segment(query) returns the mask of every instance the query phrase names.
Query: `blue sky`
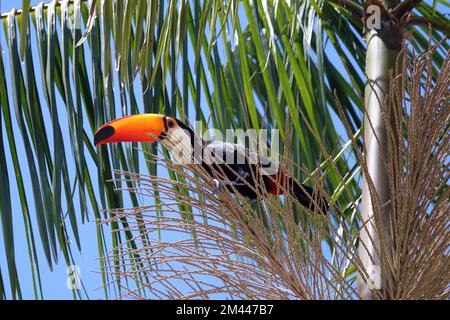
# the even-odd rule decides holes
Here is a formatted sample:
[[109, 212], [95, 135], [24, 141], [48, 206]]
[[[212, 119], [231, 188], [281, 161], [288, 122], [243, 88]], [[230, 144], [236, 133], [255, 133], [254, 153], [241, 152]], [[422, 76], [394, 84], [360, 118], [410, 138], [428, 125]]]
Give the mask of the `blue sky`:
[[[90, 298], [103, 298], [102, 290], [96, 291], [95, 289], [101, 286], [101, 278], [95, 272], [98, 268], [98, 254], [96, 245], [88, 245], [91, 243], [97, 244], [95, 223], [79, 223], [79, 230], [82, 241], [82, 254], [80, 254], [75, 244], [73, 244], [72, 249], [76, 260], [81, 272], [81, 276], [87, 287]], [[14, 193], [15, 183], [11, 161], [9, 161], [9, 177], [12, 188], [13, 221], [17, 264], [23, 297], [30, 299], [34, 298], [32, 285], [32, 280], [27, 249], [26, 239], [21, 210], [20, 203], [17, 193]], [[53, 272], [50, 271], [45, 260], [44, 255], [38, 240], [37, 245], [38, 254], [41, 258], [39, 261], [40, 265], [41, 277], [43, 284], [44, 297], [50, 299], [72, 299], [73, 295], [71, 290], [67, 289], [66, 282], [68, 276], [66, 267], [61, 252], [59, 254], [59, 263], [54, 266]], [[14, 8], [21, 8], [22, 1], [15, 0], [13, 1], [0, 1], [0, 12], [7, 12]], [[24, 160], [21, 163], [22, 172], [24, 173], [24, 182], [26, 187], [31, 185], [25, 158], [24, 149], [19, 149], [19, 159]], [[63, 112], [59, 113], [62, 125], [61, 129], [64, 133], [68, 131], [67, 121], [65, 115], [65, 108], [60, 108]], [[3, 33], [3, 28], [0, 33], [0, 39], [3, 50], [5, 64], [8, 61], [4, 31]], [[7, 272], [3, 244], [0, 247], [0, 265], [3, 272]], [[75, 172], [73, 160], [68, 162], [69, 172]], [[34, 208], [31, 193], [28, 198], [30, 203], [30, 208]], [[63, 105], [61, 98], [57, 94], [57, 105]], [[66, 146], [66, 154], [69, 154], [68, 159], [71, 159], [70, 152]], [[50, 123], [49, 115], [45, 113], [45, 119]], [[16, 125], [16, 136], [20, 138], [20, 134]], [[31, 1], [32, 6], [41, 2], [39, 1]], [[36, 67], [38, 62], [36, 57], [34, 62]], [[41, 91], [41, 101], [45, 101]], [[9, 66], [5, 65], [7, 75]], [[34, 220], [34, 212], [31, 212], [32, 219]], [[52, 144], [51, 137], [49, 134], [50, 144]], [[38, 230], [34, 228], [35, 236]], [[64, 145], [69, 146], [67, 140]], [[10, 84], [10, 78], [6, 79]], [[7, 160], [11, 159], [7, 155]], [[5, 146], [6, 150], [10, 147]], [[34, 37], [34, 31], [31, 36]], [[11, 102], [13, 98], [9, 97]], [[37, 83], [41, 83], [39, 79]]]
[[[80, 254], [74, 242], [72, 246], [72, 250], [77, 265], [80, 269], [82, 279], [90, 298], [104, 298], [103, 290], [95, 290], [102, 285], [101, 278], [97, 272], [99, 267], [98, 261], [97, 238], [93, 214], [91, 209], [90, 217], [91, 221], [83, 224], [79, 220], [79, 230], [82, 248], [82, 253]], [[14, 232], [17, 264], [21, 282], [21, 287], [24, 298], [34, 298], [30, 268], [25, 234], [18, 195], [13, 191], [12, 196]], [[66, 282], [68, 277], [66, 265], [60, 251], [58, 264], [54, 265], [54, 269], [51, 273], [46, 262], [38, 240], [37, 245], [41, 274], [43, 285], [44, 297], [48, 299], [71, 299], [73, 295], [71, 290], [67, 289]], [[27, 187], [31, 184], [26, 163], [24, 149], [19, 149], [19, 159], [22, 160], [21, 167], [24, 174], [24, 182]], [[7, 12], [14, 8], [22, 7], [22, 1], [1, 1], [0, 12]], [[59, 115], [63, 133], [68, 131], [67, 118], [65, 108], [59, 108]], [[7, 270], [3, 245], [0, 245], [0, 266], [3, 272]], [[70, 150], [66, 147], [66, 151], [68, 162], [69, 172], [76, 173]], [[10, 159], [7, 154], [8, 165], [10, 174], [9, 179], [13, 190], [16, 186], [14, 178], [11, 174], [13, 168]], [[0, 36], [1, 45], [3, 49], [7, 48], [3, 31], [1, 29]], [[64, 106], [61, 98], [57, 93], [57, 105]], [[4, 62], [8, 61], [8, 52], [3, 50]], [[30, 203], [30, 208], [33, 208], [33, 200], [30, 192], [28, 199]], [[43, 118], [50, 124], [49, 114], [45, 113]], [[65, 145], [69, 147], [68, 135], [65, 134]], [[16, 136], [20, 138], [20, 133], [15, 125]], [[52, 146], [52, 135], [48, 134], [49, 142]], [[36, 55], [34, 59], [35, 66], [39, 65]], [[40, 101], [46, 101], [40, 91]], [[41, 2], [39, 1], [31, 1], [32, 6]], [[32, 43], [34, 43], [35, 32], [32, 32]], [[91, 169], [95, 167], [88, 157]], [[5, 65], [7, 75], [9, 66]], [[33, 47], [34, 54], [38, 50]], [[32, 220], [35, 220], [32, 212], [31, 211]], [[9, 76], [7, 80], [9, 86], [10, 81]], [[88, 129], [88, 122], [84, 126]], [[40, 84], [40, 78], [36, 82]], [[10, 104], [13, 98], [10, 96]], [[38, 78], [41, 73], [37, 72]], [[9, 146], [4, 146], [8, 150]], [[75, 203], [79, 202], [75, 198]], [[35, 236], [37, 231], [35, 227]]]
[[[80, 220], [78, 224], [81, 241], [82, 253], [79, 252], [75, 243], [71, 246], [76, 264], [80, 269], [82, 279], [90, 299], [100, 299], [104, 298], [101, 278], [98, 272], [99, 268], [96, 227], [92, 210], [90, 210], [90, 221], [83, 224]], [[12, 197], [14, 234], [16, 253], [16, 259], [23, 297], [30, 299], [34, 298], [32, 283], [32, 275], [30, 270], [25, 231], [23, 225], [23, 221], [20, 204], [20, 200], [16, 191], [17, 186], [14, 177], [11, 173], [14, 172], [10, 156], [6, 154], [7, 160]], [[52, 273], [48, 268], [44, 253], [38, 240], [36, 246], [38, 252], [44, 298], [51, 299], [71, 299], [74, 293], [65, 286], [68, 277], [66, 265], [59, 251], [59, 263], [55, 265]], [[61, 127], [65, 144], [69, 172], [75, 173], [75, 167], [72, 159], [69, 140], [68, 129], [65, 107], [58, 108]], [[9, 57], [3, 28], [0, 32], [0, 42], [3, 52], [8, 88], [11, 88], [11, 80], [8, 76], [9, 70]], [[19, 147], [19, 158], [26, 188], [31, 185], [25, 153], [23, 147]], [[0, 1], [0, 12], [8, 12], [13, 8], [21, 8], [22, 1]], [[0, 268], [5, 274], [3, 279], [8, 279], [4, 247], [0, 244]], [[138, 93], [142, 92], [139, 81], [134, 81], [134, 86], [138, 105], [142, 108], [143, 103], [142, 98]], [[119, 90], [115, 90], [116, 112], [121, 113]], [[38, 68], [37, 48], [32, 46], [34, 65]], [[86, 156], [88, 168], [95, 168], [91, 158]], [[29, 205], [33, 209], [33, 199], [31, 189], [28, 197]], [[20, 138], [20, 132], [13, 121], [15, 136]], [[57, 106], [64, 106], [61, 97], [57, 94]], [[51, 123], [49, 113], [44, 113], [44, 119], [47, 123]], [[31, 34], [31, 44], [36, 43], [34, 28]], [[50, 146], [54, 143], [48, 127], [48, 137]], [[41, 83], [40, 72], [36, 72], [37, 84]], [[190, 113], [191, 121], [196, 120], [193, 108]], [[45, 103], [42, 91], [39, 90], [41, 103]], [[35, 223], [34, 210], [31, 209], [31, 218]], [[34, 232], [36, 239], [40, 239], [35, 226]], [[125, 206], [132, 206], [129, 200], [125, 199]], [[36, 5], [42, 1], [31, 1], [31, 5]], [[91, 171], [96, 180], [96, 169], [92, 169]], [[9, 146], [6, 138], [5, 149], [9, 151]], [[11, 92], [9, 92], [10, 105], [12, 106], [12, 99]], [[91, 66], [88, 61], [87, 69], [90, 73]], [[21, 146], [21, 139], [17, 137], [17, 143]], [[167, 176], [167, 172], [160, 172], [161, 175]], [[89, 125], [87, 122], [83, 125], [88, 129]], [[0, 239], [4, 238], [0, 229]], [[78, 204], [78, 197], [73, 203]], [[115, 86], [118, 87], [117, 76]], [[106, 234], [107, 240], [111, 237]], [[140, 168], [144, 167], [143, 161]], [[111, 231], [107, 227], [106, 232]], [[111, 248], [110, 242], [107, 247]], [[205, 106], [206, 101], [202, 101]]]

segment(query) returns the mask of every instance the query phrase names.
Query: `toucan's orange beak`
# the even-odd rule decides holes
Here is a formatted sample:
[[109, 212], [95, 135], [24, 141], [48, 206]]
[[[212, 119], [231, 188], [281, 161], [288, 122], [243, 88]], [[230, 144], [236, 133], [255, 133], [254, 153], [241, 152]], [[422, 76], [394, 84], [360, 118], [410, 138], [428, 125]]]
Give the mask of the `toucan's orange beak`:
[[99, 128], [95, 134], [94, 143], [96, 146], [108, 143], [117, 142], [155, 142], [158, 137], [165, 131], [165, 116], [158, 114], [141, 114], [139, 115], [134, 115], [121, 118], [111, 121]]

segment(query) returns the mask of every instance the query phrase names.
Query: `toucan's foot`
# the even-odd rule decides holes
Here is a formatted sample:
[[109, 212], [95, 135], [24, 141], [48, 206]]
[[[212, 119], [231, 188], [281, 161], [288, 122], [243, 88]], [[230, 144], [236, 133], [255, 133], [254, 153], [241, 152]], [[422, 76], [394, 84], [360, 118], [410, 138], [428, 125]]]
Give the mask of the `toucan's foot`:
[[220, 192], [224, 190], [225, 186], [225, 184], [217, 179], [213, 179], [213, 181], [215, 185], [215, 186], [212, 191], [215, 194]]

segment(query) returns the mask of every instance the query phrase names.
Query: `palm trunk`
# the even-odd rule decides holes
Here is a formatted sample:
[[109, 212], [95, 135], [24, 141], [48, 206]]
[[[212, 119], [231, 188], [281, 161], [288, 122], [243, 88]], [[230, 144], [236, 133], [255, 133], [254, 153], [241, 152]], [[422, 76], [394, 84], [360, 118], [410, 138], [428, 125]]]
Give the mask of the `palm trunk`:
[[366, 65], [367, 82], [365, 92], [364, 146], [368, 169], [368, 173], [380, 198], [380, 203], [383, 207], [381, 221], [378, 225], [382, 230], [377, 229], [374, 219], [374, 210], [369, 190], [367, 177], [364, 177], [362, 195], [362, 221], [363, 227], [360, 236], [359, 256], [371, 281], [367, 281], [362, 275], [358, 276], [358, 292], [362, 299], [374, 299], [376, 295], [375, 290], [382, 290], [384, 279], [380, 276], [381, 263], [379, 255], [380, 251], [380, 241], [379, 232], [386, 234], [387, 221], [390, 215], [388, 178], [383, 155], [387, 153], [387, 143], [386, 130], [383, 120], [381, 108], [388, 89], [389, 81], [389, 70], [393, 69], [398, 50], [390, 48], [392, 43], [386, 40], [386, 34], [390, 35], [393, 40], [390, 30], [386, 30], [386, 24], [383, 24], [383, 30], [369, 30], [366, 39], [367, 44]]

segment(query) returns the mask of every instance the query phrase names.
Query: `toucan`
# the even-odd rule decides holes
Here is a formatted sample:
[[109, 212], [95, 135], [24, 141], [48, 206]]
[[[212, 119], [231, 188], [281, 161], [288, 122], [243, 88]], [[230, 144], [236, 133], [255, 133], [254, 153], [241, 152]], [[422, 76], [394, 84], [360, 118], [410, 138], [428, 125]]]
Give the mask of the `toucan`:
[[109, 143], [122, 142], [145, 142], [152, 143], [158, 141], [171, 151], [177, 161], [201, 166], [219, 187], [225, 187], [232, 193], [238, 193], [250, 199], [256, 199], [263, 194], [281, 195], [288, 192], [296, 198], [300, 204], [310, 209], [324, 214], [328, 213], [329, 205], [323, 196], [317, 197], [312, 187], [299, 183], [280, 172], [263, 171], [268, 166], [266, 161], [262, 164], [261, 158], [240, 144], [236, 144], [214, 140], [208, 141], [204, 140], [180, 120], [173, 117], [157, 114], [138, 114], [120, 118], [106, 123], [97, 130], [94, 137], [94, 144], [97, 146]]

